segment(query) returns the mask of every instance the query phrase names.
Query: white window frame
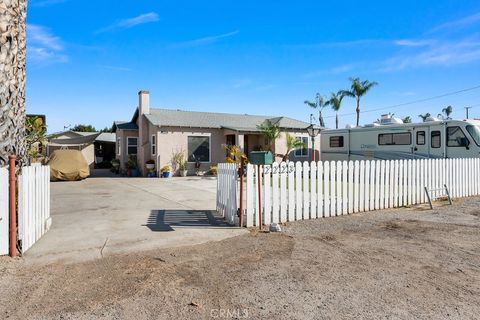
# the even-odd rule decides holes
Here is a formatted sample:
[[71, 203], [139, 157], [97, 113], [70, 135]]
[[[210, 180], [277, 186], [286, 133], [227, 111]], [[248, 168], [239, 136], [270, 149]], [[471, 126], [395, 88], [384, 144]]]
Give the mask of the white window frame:
[[[296, 139], [302, 139], [302, 143], [304, 138], [305, 139], [307, 140], [305, 148], [306, 150], [306, 154], [302, 154], [304, 148], [296, 148], [294, 153], [295, 157], [308, 157], [309, 155], [310, 150], [309, 145], [309, 141], [308, 137], [302, 136], [298, 136], [300, 137], [296, 137]], [[300, 151], [300, 154], [297, 154], [298, 151]]]
[[[138, 153], [138, 137], [132, 136], [127, 136], [126, 147], [127, 155], [137, 155]], [[137, 153], [133, 154], [135, 153], [129, 153], [129, 147], [131, 146], [136, 146], [137, 148]], [[130, 145], [129, 143], [129, 139], [131, 138], [137, 139], [135, 140], [137, 141], [136, 145]]]
[[121, 155], [121, 149], [122, 151], [121, 145], [121, 141], [122, 141], [121, 137], [118, 137], [117, 140], [117, 155]]
[[157, 138], [156, 134], [152, 134], [154, 135], [151, 135], [151, 155], [154, 156], [157, 154]]
[[188, 151], [188, 138], [191, 137], [207, 137], [209, 140], [209, 161], [200, 161], [200, 163], [211, 163], [212, 159], [211, 152], [212, 148], [211, 141], [211, 135], [197, 135], [193, 134], [187, 136], [187, 163], [196, 163], [194, 162], [188, 161], [189, 156]]

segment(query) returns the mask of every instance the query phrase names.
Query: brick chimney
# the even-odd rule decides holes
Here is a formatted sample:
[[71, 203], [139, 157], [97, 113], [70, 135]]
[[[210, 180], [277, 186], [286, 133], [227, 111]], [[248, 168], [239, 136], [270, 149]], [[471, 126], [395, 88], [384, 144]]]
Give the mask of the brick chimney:
[[139, 94], [139, 115], [148, 114], [150, 113], [150, 98], [149, 91], [141, 90], [143, 91], [139, 91], [138, 96]]

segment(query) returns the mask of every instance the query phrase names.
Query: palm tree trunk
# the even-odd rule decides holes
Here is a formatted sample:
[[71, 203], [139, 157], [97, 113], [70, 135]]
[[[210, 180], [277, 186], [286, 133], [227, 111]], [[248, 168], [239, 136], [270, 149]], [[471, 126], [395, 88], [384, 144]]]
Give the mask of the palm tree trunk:
[[360, 99], [361, 98], [357, 97], [357, 102], [356, 113], [357, 115], [356, 124], [357, 128], [359, 126], [360, 110]]
[[337, 110], [336, 115], [336, 129], [340, 128], [339, 127], [339, 115]]
[[26, 45], [26, 0], [12, 0], [10, 1], [2, 1], [0, 8], [3, 12], [0, 16], [0, 65], [4, 66], [0, 72], [0, 166], [5, 166], [8, 160], [9, 155], [15, 154], [21, 166], [26, 163], [25, 130], [25, 67]]
[[322, 113], [322, 111], [319, 111], [319, 121], [320, 127], [325, 127], [324, 121]]

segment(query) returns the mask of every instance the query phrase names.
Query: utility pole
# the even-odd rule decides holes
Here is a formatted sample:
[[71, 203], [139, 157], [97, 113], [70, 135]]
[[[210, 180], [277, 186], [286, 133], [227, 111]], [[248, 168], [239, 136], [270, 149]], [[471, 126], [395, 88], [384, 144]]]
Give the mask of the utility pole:
[[466, 119], [469, 119], [469, 109], [473, 108], [471, 107], [464, 107], [466, 110]]

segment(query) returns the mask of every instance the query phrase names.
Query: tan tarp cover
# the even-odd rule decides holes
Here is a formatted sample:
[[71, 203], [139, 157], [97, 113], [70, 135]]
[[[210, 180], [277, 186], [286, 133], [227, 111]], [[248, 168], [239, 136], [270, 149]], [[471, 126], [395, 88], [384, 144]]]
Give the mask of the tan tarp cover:
[[48, 163], [50, 167], [51, 177], [51, 181], [74, 181], [83, 179], [87, 178], [90, 174], [89, 166], [85, 158], [81, 152], [77, 150], [56, 150], [50, 155], [50, 159]]

